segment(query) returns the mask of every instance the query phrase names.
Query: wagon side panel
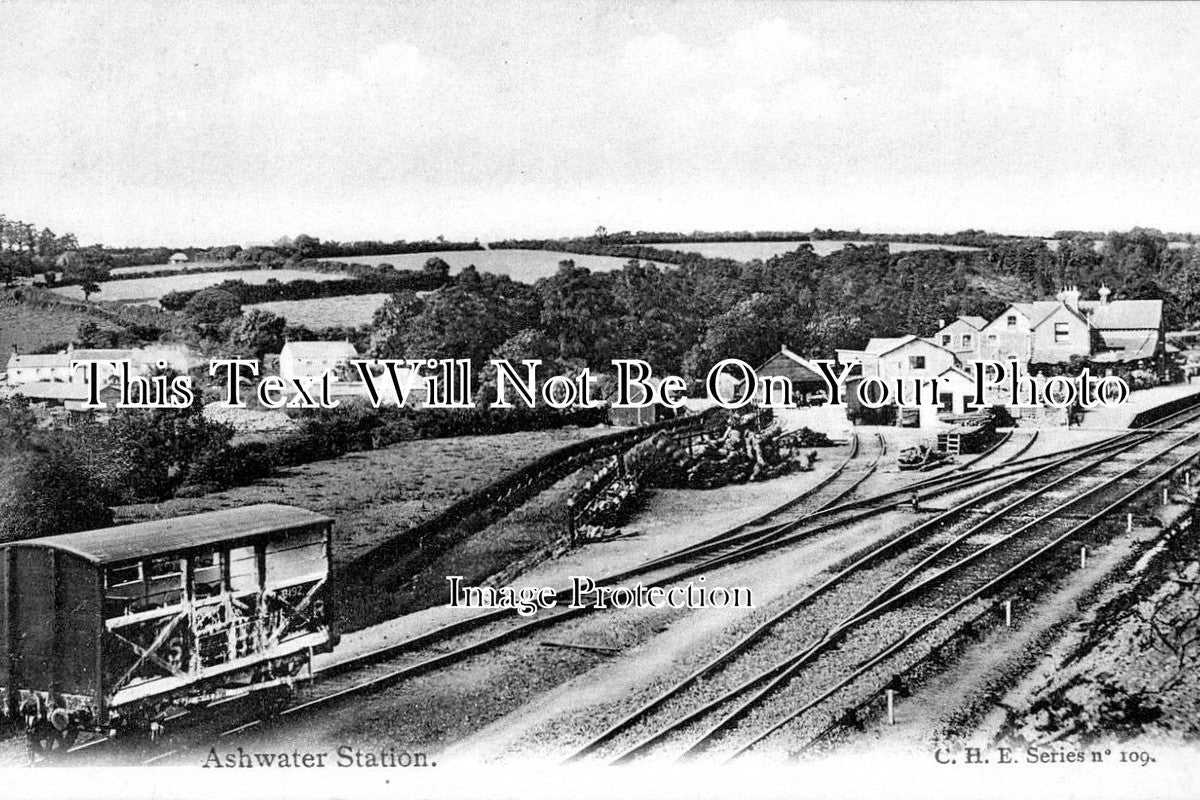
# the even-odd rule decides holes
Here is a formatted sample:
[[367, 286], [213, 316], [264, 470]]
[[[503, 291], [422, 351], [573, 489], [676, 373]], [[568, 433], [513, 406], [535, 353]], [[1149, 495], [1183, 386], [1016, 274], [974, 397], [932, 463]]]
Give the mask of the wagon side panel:
[[3, 696], [0, 700], [0, 715], [15, 716], [17, 712], [15, 698], [16, 688], [12, 668], [9, 641], [13, 634], [11, 623], [12, 619], [10, 609], [16, 597], [10, 589], [10, 562], [13, 557], [12, 548], [0, 548], [0, 692]]
[[10, 648], [13, 654], [14, 679], [18, 688], [46, 692], [54, 689], [54, 637], [56, 625], [54, 551], [39, 547], [15, 547], [9, 586], [13, 595]]
[[60, 692], [81, 697], [93, 697], [96, 689], [98, 652], [100, 645], [97, 621], [102, 612], [95, 567], [78, 559], [59, 556], [59, 580], [58, 617], [59, 621], [58, 682]]

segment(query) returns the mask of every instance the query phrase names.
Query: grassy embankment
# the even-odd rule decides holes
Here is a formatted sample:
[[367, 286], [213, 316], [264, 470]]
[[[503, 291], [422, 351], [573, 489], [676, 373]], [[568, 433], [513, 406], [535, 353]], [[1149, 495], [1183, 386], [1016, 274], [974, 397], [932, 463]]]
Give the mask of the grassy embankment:
[[[293, 468], [273, 478], [197, 498], [179, 498], [160, 503], [117, 507], [116, 523], [171, 517], [264, 502], [294, 504], [328, 515], [335, 520], [335, 571], [379, 545], [426, 521], [456, 501], [508, 472], [566, 444], [610, 432], [602, 427], [413, 441]], [[337, 600], [342, 627], [351, 631], [392, 615], [432, 604], [431, 599], [444, 591], [445, 574], [461, 574], [482, 578], [502, 570], [515, 559], [544, 548], [560, 530], [554, 522], [552, 509], [518, 510], [507, 524], [493, 525], [445, 553], [393, 593], [371, 597], [359, 596], [361, 584]], [[358, 583], [344, 579], [338, 582], [341, 589]], [[529, 525], [513, 522], [529, 514]]]

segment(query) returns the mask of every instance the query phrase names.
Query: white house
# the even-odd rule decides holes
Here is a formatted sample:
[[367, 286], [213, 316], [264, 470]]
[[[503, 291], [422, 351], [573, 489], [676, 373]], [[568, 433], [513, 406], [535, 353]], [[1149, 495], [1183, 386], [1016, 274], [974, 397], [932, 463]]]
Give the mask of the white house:
[[50, 354], [32, 354], [20, 355], [14, 350], [7, 363], [6, 379], [9, 386], [17, 386], [42, 382], [68, 383], [71, 377], [68, 359], [64, 353]]
[[939, 375], [950, 367], [959, 366], [959, 359], [954, 352], [928, 339], [911, 335], [897, 338], [872, 338], [863, 351], [838, 350], [838, 361], [844, 364], [858, 360], [862, 365], [862, 376], [867, 377], [878, 377], [888, 380], [896, 378], [931, 378]]
[[[964, 359], [950, 347], [962, 347], [962, 338], [953, 339], [944, 346], [935, 339], [927, 339], [911, 335], [897, 338], [872, 338], [862, 351], [838, 350], [838, 361], [843, 365], [861, 363], [861, 371], [856, 370], [851, 374], [865, 378], [881, 378], [894, 389], [898, 378], [902, 381], [903, 403], [910, 408], [916, 405], [916, 419], [923, 428], [940, 425], [939, 414], [960, 414], [968, 412], [967, 401], [973, 390], [971, 379], [964, 369]], [[978, 331], [974, 320], [960, 320], [941, 328], [952, 331], [947, 335], [973, 337]], [[919, 381], [920, 387], [920, 404], [915, 394]], [[936, 379], [937, 392], [932, 391]]]
[[349, 342], [299, 341], [285, 343], [279, 355], [279, 375], [286, 380], [319, 378], [328, 371], [336, 378], [353, 378], [355, 374], [349, 362], [358, 357], [356, 349]]
[[[974, 405], [968, 401], [974, 398], [975, 388], [973, 378], [967, 371], [959, 367], [951, 367], [939, 375], [939, 386], [936, 406], [938, 412], [959, 415], [971, 413], [978, 410]], [[922, 409], [923, 418], [922, 425], [926, 424], [924, 417], [924, 409]]]
[[1109, 300], [1110, 290], [1101, 285], [1098, 300], [1082, 300], [1077, 287], [1064, 288], [1054, 300], [1012, 304], [982, 329], [975, 358], [994, 360], [1014, 358], [1023, 363], [1057, 363], [1070, 361], [1071, 356], [1086, 356], [1100, 362], [1144, 363], [1162, 370], [1161, 357], [1165, 351], [1165, 336], [1161, 300]]
[[948, 323], [943, 320], [939, 320], [939, 328], [932, 338], [934, 342], [956, 354], [961, 361], [969, 360], [975, 353], [980, 341], [980, 332], [988, 324], [984, 318], [977, 316], [960, 316]]
[[[10, 387], [36, 383], [76, 383], [84, 386], [88, 382], [86, 371], [80, 368], [73, 371], [70, 366], [72, 361], [95, 360], [108, 362], [126, 360], [137, 363], [135, 350], [99, 349], [76, 349], [70, 344], [66, 350], [53, 354], [33, 354], [21, 355], [15, 352], [11, 355], [7, 365], [6, 378]], [[102, 382], [111, 381], [116, 372], [111, 366], [101, 365], [100, 372]]]
[[184, 253], [180, 252], [175, 252], [169, 259], [169, 263], [173, 265], [179, 265], [188, 262], [189, 260], [188, 256]]
[[1053, 301], [1040, 301], [1032, 303], [1012, 303], [999, 315], [985, 326], [981, 332], [981, 342], [976, 354], [980, 359], [1003, 361], [1014, 358], [1023, 363], [1030, 362], [1033, 346], [1032, 329], [1060, 304]]
[[[182, 372], [187, 370], [195, 360], [186, 348], [166, 346], [132, 349], [76, 349], [70, 344], [66, 350], [53, 354], [32, 354], [20, 355], [14, 351], [7, 364], [6, 377], [8, 386], [18, 386], [47, 383], [60, 383], [86, 386], [88, 382], [87, 371], [81, 368], [71, 371], [71, 362], [93, 360], [103, 362], [129, 361], [133, 374], [146, 374], [160, 363]], [[100, 382], [106, 384], [113, 382], [116, 377], [116, 369], [109, 363], [102, 363], [99, 368]]]

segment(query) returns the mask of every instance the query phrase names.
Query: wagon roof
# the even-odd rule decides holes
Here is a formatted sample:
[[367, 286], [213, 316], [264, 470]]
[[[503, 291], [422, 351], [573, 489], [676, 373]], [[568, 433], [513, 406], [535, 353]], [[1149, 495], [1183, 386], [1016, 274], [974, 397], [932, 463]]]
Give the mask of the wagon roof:
[[223, 541], [247, 538], [284, 529], [329, 522], [329, 518], [303, 508], [278, 504], [260, 504], [166, 519], [134, 523], [107, 528], [13, 542], [17, 546], [29, 545], [50, 547], [71, 552], [94, 563], [109, 563], [163, 553], [179, 551]]

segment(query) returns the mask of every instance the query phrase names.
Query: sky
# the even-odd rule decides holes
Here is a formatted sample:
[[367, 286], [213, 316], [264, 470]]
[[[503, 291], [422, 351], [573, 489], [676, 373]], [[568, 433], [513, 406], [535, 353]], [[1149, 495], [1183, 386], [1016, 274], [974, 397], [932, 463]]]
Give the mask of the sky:
[[182, 246], [261, 242], [304, 232], [327, 240], [552, 237], [608, 230], [807, 230], [814, 227], [913, 232], [977, 229], [1045, 235], [1059, 229], [1112, 230], [1141, 225], [1169, 231], [1200, 231], [1200, 4], [557, 2], [71, 2], [0, 0], [0, 99], [0, 211], [91, 243]]

